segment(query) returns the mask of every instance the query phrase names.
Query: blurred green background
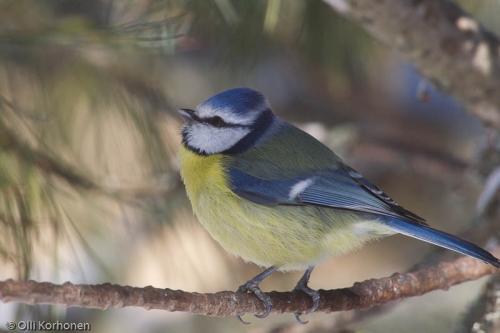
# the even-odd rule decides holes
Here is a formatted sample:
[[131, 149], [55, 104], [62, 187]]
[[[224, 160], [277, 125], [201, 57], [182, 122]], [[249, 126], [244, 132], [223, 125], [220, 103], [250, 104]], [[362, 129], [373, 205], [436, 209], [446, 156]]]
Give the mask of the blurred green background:
[[[165, 287], [200, 292], [232, 291], [261, 270], [226, 253], [202, 228], [193, 215], [179, 176], [180, 119], [177, 108], [193, 108], [211, 95], [233, 87], [249, 86], [264, 93], [279, 116], [294, 123], [321, 140], [405, 207], [426, 218], [432, 226], [457, 234], [474, 215], [474, 205], [482, 187], [470, 166], [474, 164], [478, 145], [484, 138], [484, 128], [454, 100], [434, 90], [409, 63], [371, 39], [363, 30], [339, 16], [320, 0], [261, 0], [65, 1], [0, 1], [0, 278], [93, 284], [108, 282], [124, 285]], [[93, 332], [267, 332], [283, 325], [296, 325], [293, 314], [273, 315], [263, 320], [245, 316], [253, 325], [243, 326], [234, 318], [212, 318], [130, 308], [103, 311], [0, 303], [0, 324], [10, 320], [57, 320], [91, 322]], [[310, 323], [299, 330], [337, 332], [335, 328], [348, 321], [348, 330], [368, 332], [445, 331], [459, 320], [484, 283], [485, 279], [401, 302], [365, 320], [352, 320], [353, 313], [308, 315]], [[310, 286], [325, 289], [350, 286], [356, 281], [386, 276], [407, 269], [422, 259], [432, 246], [399, 235], [366, 246], [363, 250], [323, 263], [314, 271]], [[459, 2], [493, 31], [500, 30], [497, 1], [464, 1]], [[303, 272], [274, 275], [262, 284], [264, 290], [291, 290]]]

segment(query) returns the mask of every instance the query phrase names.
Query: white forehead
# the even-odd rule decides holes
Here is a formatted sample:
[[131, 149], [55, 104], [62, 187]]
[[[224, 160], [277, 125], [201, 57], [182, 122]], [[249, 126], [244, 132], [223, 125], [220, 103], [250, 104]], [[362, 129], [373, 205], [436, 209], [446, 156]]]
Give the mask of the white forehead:
[[240, 112], [243, 110], [237, 110], [231, 106], [217, 107], [213, 107], [213, 105], [203, 103], [197, 107], [197, 112], [198, 116], [202, 118], [210, 118], [215, 116], [219, 116], [227, 123], [232, 124], [243, 125], [248, 126], [253, 124], [254, 122], [262, 112], [270, 108], [268, 103], [264, 100], [261, 104], [256, 106], [254, 109], [250, 109], [244, 110], [246, 112]]

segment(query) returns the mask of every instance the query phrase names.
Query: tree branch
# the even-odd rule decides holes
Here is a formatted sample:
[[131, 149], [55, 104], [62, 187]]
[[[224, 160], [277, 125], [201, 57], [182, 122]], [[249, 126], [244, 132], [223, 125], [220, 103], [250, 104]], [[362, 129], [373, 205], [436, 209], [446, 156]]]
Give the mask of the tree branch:
[[358, 23], [377, 40], [393, 49], [397, 50], [419, 69], [422, 75], [431, 80], [440, 87], [461, 100], [468, 110], [486, 124], [500, 129], [500, 40], [459, 8], [456, 4], [448, 0], [386, 0], [370, 1], [348, 0], [323, 0], [337, 12]]
[[[67, 307], [74, 306], [104, 310], [111, 307], [120, 308], [128, 306], [141, 307], [147, 309], [158, 309], [172, 312], [177, 311], [210, 316], [224, 316], [248, 313], [258, 314], [264, 312], [263, 304], [252, 294], [244, 294], [225, 291], [212, 294], [191, 293], [178, 290], [160, 289], [151, 287], [139, 288], [109, 284], [93, 285], [75, 285], [68, 282], [61, 285], [31, 281], [25, 282], [7, 280], [0, 282], [0, 301], [5, 302], [15, 302], [31, 304], [53, 304]], [[317, 311], [330, 312], [369, 308], [395, 300], [421, 295], [439, 289], [446, 290], [454, 285], [473, 280], [499, 271], [496, 268], [469, 257], [463, 257], [452, 262], [443, 263], [411, 273], [401, 274], [397, 273], [383, 279], [372, 279], [355, 284], [351, 287], [333, 290], [320, 290], [321, 301]], [[289, 313], [305, 311], [312, 306], [311, 298], [300, 292], [269, 292], [274, 305], [272, 313]], [[500, 256], [500, 247], [493, 253]]]

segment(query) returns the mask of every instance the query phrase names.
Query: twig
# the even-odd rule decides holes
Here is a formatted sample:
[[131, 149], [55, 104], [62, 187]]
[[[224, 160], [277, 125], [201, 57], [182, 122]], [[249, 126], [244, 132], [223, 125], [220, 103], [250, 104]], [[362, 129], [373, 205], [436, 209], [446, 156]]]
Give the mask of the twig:
[[[31, 304], [53, 304], [67, 307], [74, 306], [106, 310], [111, 307], [120, 308], [128, 306], [141, 307], [147, 309], [160, 309], [173, 312], [177, 311], [210, 316], [225, 316], [248, 313], [258, 314], [264, 312], [263, 304], [252, 294], [244, 294], [225, 291], [212, 294], [191, 293], [178, 290], [160, 289], [151, 287], [139, 288], [109, 284], [93, 285], [75, 285], [68, 282], [61, 285], [31, 281], [25, 282], [7, 280], [0, 283], [0, 301], [5, 302], [15, 302]], [[499, 270], [470, 257], [463, 257], [452, 262], [443, 263], [411, 273], [401, 274], [397, 273], [383, 279], [373, 279], [358, 283], [349, 288], [320, 291], [321, 301], [317, 311], [327, 312], [344, 311], [358, 309], [366, 309], [395, 300], [422, 295], [431, 291], [442, 289], [446, 290], [457, 284], [477, 279]], [[289, 313], [305, 311], [312, 306], [311, 298], [300, 292], [269, 292], [274, 305], [272, 313]], [[496, 256], [500, 255], [500, 247], [495, 250]]]

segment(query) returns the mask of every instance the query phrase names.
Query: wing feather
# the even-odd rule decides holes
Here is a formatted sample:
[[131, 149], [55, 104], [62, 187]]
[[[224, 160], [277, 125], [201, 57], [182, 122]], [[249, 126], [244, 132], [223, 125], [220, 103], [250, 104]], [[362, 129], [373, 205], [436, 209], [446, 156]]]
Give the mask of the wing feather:
[[[267, 205], [312, 205], [359, 212], [376, 214], [394, 217], [417, 224], [426, 225], [425, 220], [402, 207], [381, 190], [350, 167], [344, 165], [339, 169], [329, 169], [288, 179], [265, 179], [254, 176], [235, 168], [230, 168], [229, 172], [231, 185], [233, 192], [255, 203]], [[292, 190], [295, 184], [310, 180], [302, 191], [291, 197]]]

